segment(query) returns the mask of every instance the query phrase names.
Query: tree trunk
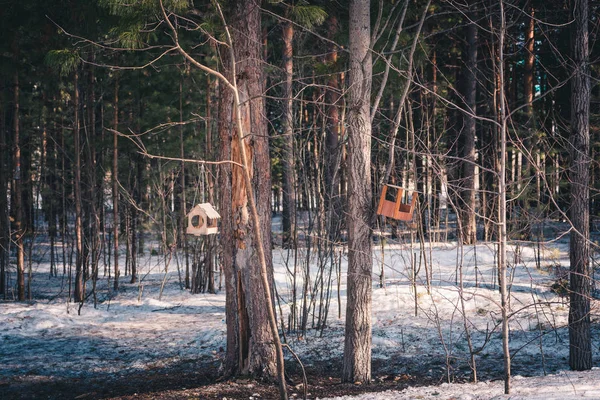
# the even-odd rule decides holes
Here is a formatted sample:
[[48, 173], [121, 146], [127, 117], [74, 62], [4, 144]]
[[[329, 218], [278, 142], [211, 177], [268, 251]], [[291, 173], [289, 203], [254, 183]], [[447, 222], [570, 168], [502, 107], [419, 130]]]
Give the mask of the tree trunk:
[[372, 58], [370, 52], [370, 2], [366, 0], [351, 0], [350, 5], [349, 20], [350, 38], [349, 47], [350, 51], [348, 137], [348, 181], [349, 185], [348, 196], [348, 253], [347, 300], [344, 353], [342, 377], [343, 382], [358, 382], [368, 383], [371, 379], [371, 321], [372, 249], [370, 221], [372, 216], [370, 156], [371, 143], [370, 102], [372, 71]]
[[[179, 235], [179, 245], [183, 251], [183, 260], [185, 264], [185, 288], [190, 289], [190, 281], [188, 255], [187, 240], [185, 232], [186, 226], [186, 216], [187, 212], [186, 207], [186, 182], [185, 177], [186, 171], [185, 166], [185, 162], [181, 160], [180, 167], [180, 200], [180, 212], [179, 227], [178, 231]], [[180, 156], [183, 160], [185, 157], [184, 133], [183, 126], [183, 82], [185, 70], [180, 74], [179, 85], [179, 134]]]
[[[230, 5], [225, 16], [231, 29], [235, 62], [234, 67], [229, 51], [222, 52], [225, 75], [232, 82], [232, 73], [235, 67], [240, 100], [240, 109], [242, 128], [246, 136], [243, 142], [248, 158], [263, 236], [263, 243], [257, 243], [252, 233], [254, 228], [249, 209], [247, 191], [253, 189], [246, 186], [243, 169], [237, 165], [223, 167], [220, 172], [220, 211], [223, 216], [222, 225], [223, 269], [225, 274], [226, 292], [227, 345], [226, 370], [232, 374], [247, 374], [272, 378], [277, 375], [274, 339], [269, 326], [268, 309], [265, 305], [263, 284], [260, 273], [257, 246], [263, 246], [271, 283], [272, 275], [270, 224], [270, 205], [271, 185], [267, 127], [265, 118], [264, 83], [261, 60], [262, 60], [260, 10], [256, 2], [252, 0], [243, 0]], [[234, 93], [227, 85], [220, 85], [219, 124], [219, 136], [221, 143], [221, 160], [231, 160], [242, 164], [242, 150], [236, 137]]]
[[284, 96], [285, 105], [284, 109], [283, 130], [284, 137], [283, 142], [282, 156], [283, 170], [283, 206], [282, 227], [283, 233], [282, 246], [286, 248], [293, 248], [296, 244], [295, 236], [296, 228], [296, 206], [295, 161], [293, 121], [293, 95], [292, 91], [293, 75], [293, 44], [294, 28], [291, 22], [285, 22], [283, 26], [283, 34], [284, 50], [283, 54], [285, 75], [284, 90]]
[[113, 235], [114, 277], [113, 286], [114, 290], [118, 290], [119, 286], [119, 210], [118, 157], [118, 133], [117, 135], [119, 118], [119, 99], [118, 95], [119, 91], [119, 82], [118, 77], [115, 77], [113, 113], [113, 149], [112, 172], [112, 192], [113, 214]]
[[[211, 82], [211, 78], [208, 74], [207, 79], [206, 108], [206, 148], [204, 157], [208, 160], [214, 160], [215, 156], [213, 153], [213, 138], [212, 132], [213, 124], [212, 113], [213, 103], [212, 99], [214, 87], [218, 86], [219, 81]], [[217, 252], [218, 241], [213, 236], [206, 240], [207, 250], [206, 254], [207, 258], [208, 285], [206, 291], [210, 293], [216, 293], [214, 272], [216, 268], [221, 266], [217, 261], [219, 256], [214, 256]], [[208, 200], [211, 204], [215, 204], [214, 193], [214, 169], [211, 165], [207, 165], [203, 171], [207, 182], [205, 190], [208, 192]], [[219, 283], [219, 290], [221, 290], [221, 286]], [[186, 254], [186, 263], [188, 263]]]
[[[48, 158], [47, 190], [50, 195], [47, 195], [45, 200], [47, 205], [48, 231], [50, 242], [50, 268], [51, 266], [50, 276], [58, 276], [58, 268], [57, 270], [58, 259], [55, 248], [58, 235], [57, 219], [59, 207], [59, 195], [58, 182], [59, 178], [58, 147], [59, 140], [58, 135], [58, 127], [55, 120], [52, 125], [52, 129], [50, 135], [50, 148]], [[52, 101], [57, 101], [55, 96]]]
[[[525, 36], [526, 40], [525, 46], [526, 52], [524, 70], [524, 95], [526, 106], [526, 120], [527, 136], [524, 141], [525, 147], [524, 152], [534, 158], [533, 171], [530, 170], [529, 156], [524, 158], [524, 178], [527, 179], [534, 173], [536, 177], [535, 205], [539, 206], [540, 194], [539, 151], [537, 141], [535, 137], [535, 124], [533, 111], [534, 83], [534, 64], [535, 60], [534, 51], [534, 29], [535, 25], [534, 10], [533, 6], [529, 6], [529, 12], [531, 16], [528, 23]], [[525, 199], [525, 206], [528, 207], [528, 204], [531, 199], [531, 195]], [[532, 193], [529, 189], [526, 193]], [[528, 146], [529, 143], [534, 146]]]
[[[9, 256], [8, 251], [10, 239], [9, 218], [8, 213], [9, 211], [6, 194], [0, 197], [0, 293], [5, 300], [7, 295], [6, 284], [6, 274], [8, 267]], [[8, 178], [10, 175], [10, 169], [7, 156], [11, 153], [7, 146], [7, 136], [5, 112], [5, 107], [8, 102], [5, 96], [4, 91], [0, 96], [0, 101], [3, 101], [0, 105], [0, 193], [8, 193]]]
[[[66, 235], [68, 222], [67, 213], [67, 169], [68, 159], [66, 156], [64, 149], [66, 149], [65, 140], [65, 128], [64, 117], [61, 117], [60, 144], [60, 148], [64, 150], [60, 152], [61, 156], [60, 167], [60, 179], [59, 177], [61, 199], [60, 206], [60, 220], [61, 242], [61, 246], [63, 269], [63, 276], [67, 274], [67, 263], [66, 250], [68, 245], [67, 234]], [[71, 261], [69, 258], [69, 301], [71, 297], [71, 278], [70, 274], [71, 268]]]
[[[140, 227], [140, 222], [141, 214], [138, 210], [141, 206], [141, 188], [143, 181], [144, 160], [142, 156], [138, 154], [133, 157], [132, 176], [131, 186], [133, 202], [129, 206], [131, 222], [131, 228], [130, 233], [131, 237], [130, 241], [131, 247], [131, 257], [130, 270], [131, 274], [130, 283], [136, 283], [138, 279], [138, 257], [140, 250], [138, 237], [142, 235], [139, 233]], [[139, 125], [137, 131], [141, 131]]]
[[[208, 160], [215, 160], [215, 154], [213, 154], [213, 120], [212, 115], [213, 111], [213, 91], [217, 92], [219, 81], [217, 80], [213, 83], [210, 75], [207, 76], [206, 111], [206, 144], [204, 157]], [[215, 171], [213, 166], [208, 165], [204, 168], [209, 170], [205, 174], [207, 180], [206, 189], [208, 193], [208, 200], [211, 204], [215, 204], [214, 187], [214, 181]]]
[[23, 219], [22, 184], [20, 134], [20, 102], [19, 97], [20, 91], [18, 70], [14, 72], [14, 117], [13, 121], [14, 127], [14, 153], [13, 165], [14, 169], [12, 190], [14, 195], [14, 240], [17, 250], [16, 266], [17, 268], [17, 283], [18, 301], [25, 301], [24, 252], [23, 237], [25, 233]]
[[590, 91], [588, 34], [589, 6], [587, 0], [574, 0], [573, 5], [573, 36], [572, 57], [575, 70], [571, 86], [571, 132], [570, 143], [571, 163], [569, 173], [571, 185], [571, 202], [570, 217], [573, 228], [570, 237], [570, 299], [569, 322], [569, 364], [572, 370], [589, 370], [592, 366], [591, 337], [590, 332], [590, 292], [591, 288], [589, 258], [590, 253], [589, 240], [589, 171], [591, 161], [589, 157], [590, 144], [589, 127], [590, 105]]
[[[477, 67], [477, 45], [478, 35], [476, 23], [471, 21], [467, 27], [465, 66], [463, 64], [462, 85], [464, 107], [469, 113], [462, 113], [463, 126], [458, 140], [461, 169], [459, 214], [461, 218], [463, 243], [468, 244], [476, 243], [475, 177], [475, 148], [476, 126], [476, 99], [477, 79], [476, 75]], [[473, 13], [469, 13], [470, 19], [473, 20]]]
[[90, 65], [88, 73], [87, 98], [87, 129], [85, 129], [86, 157], [86, 170], [88, 191], [86, 191], [88, 212], [88, 231], [87, 237], [89, 249], [88, 252], [89, 257], [87, 269], [91, 267], [91, 278], [93, 279], [94, 291], [95, 296], [96, 281], [98, 276], [98, 268], [100, 256], [100, 219], [99, 217], [97, 197], [102, 196], [102, 191], [99, 191], [99, 186], [96, 179], [98, 167], [97, 158], [97, 153], [96, 122], [96, 116], [95, 109], [96, 105], [95, 90], [95, 81], [94, 66]]
[[75, 302], [83, 302], [85, 296], [84, 273], [84, 261], [82, 213], [81, 173], [80, 128], [80, 103], [79, 80], [79, 70], [76, 70], [74, 80], [74, 121], [73, 130], [74, 152], [75, 165], [74, 166], [74, 181], [75, 221], [76, 255], [76, 273], [74, 299]]
[[[336, 242], [339, 238], [340, 229], [342, 222], [340, 192], [339, 182], [340, 182], [339, 172], [340, 166], [340, 148], [339, 144], [340, 130], [340, 121], [339, 112], [341, 96], [339, 92], [339, 75], [336, 64], [338, 59], [337, 46], [331, 45], [326, 60], [328, 64], [333, 70], [330, 74], [325, 95], [326, 97], [326, 111], [327, 115], [326, 128], [325, 151], [325, 198], [327, 211], [328, 225], [328, 233], [329, 240]], [[339, 28], [337, 17], [333, 15], [329, 17], [328, 26], [328, 38], [333, 41]]]
[[502, 341], [504, 368], [504, 388], [505, 394], [510, 394], [511, 366], [511, 360], [509, 344], [509, 310], [510, 306], [507, 279], [507, 203], [506, 166], [507, 154], [506, 150], [507, 136], [507, 112], [505, 90], [504, 49], [504, 43], [506, 32], [506, 25], [504, 4], [502, 0], [500, 2], [500, 22], [498, 46], [498, 78], [497, 76], [499, 98], [500, 146], [499, 176], [498, 189], [498, 271], [501, 300], [502, 328]]

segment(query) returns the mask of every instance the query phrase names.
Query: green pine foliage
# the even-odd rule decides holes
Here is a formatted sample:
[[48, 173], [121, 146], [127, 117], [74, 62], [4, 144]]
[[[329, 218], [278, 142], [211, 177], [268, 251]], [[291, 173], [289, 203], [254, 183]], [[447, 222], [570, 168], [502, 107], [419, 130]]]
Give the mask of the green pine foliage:
[[62, 50], [51, 50], [47, 53], [45, 58], [45, 62], [49, 67], [58, 72], [60, 76], [65, 77], [74, 72], [76, 68], [80, 65], [81, 61], [80, 57], [77, 51], [75, 51], [72, 49], [64, 49]]

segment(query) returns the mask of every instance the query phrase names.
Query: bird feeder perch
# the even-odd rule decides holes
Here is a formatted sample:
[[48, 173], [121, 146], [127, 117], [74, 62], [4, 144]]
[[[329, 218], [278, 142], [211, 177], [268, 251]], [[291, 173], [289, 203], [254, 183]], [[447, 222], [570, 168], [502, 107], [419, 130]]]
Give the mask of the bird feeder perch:
[[204, 203], [196, 205], [188, 214], [187, 217], [188, 224], [187, 222], [186, 234], [197, 236], [214, 234], [218, 233], [218, 221], [222, 217], [220, 215], [213, 207], [210, 203]]
[[[380, 215], [397, 220], [404, 221], [410, 221], [412, 220], [417, 198], [417, 192], [411, 192], [411, 200], [408, 204], [402, 202], [403, 196], [405, 189], [398, 186], [388, 184], [383, 187], [377, 211], [377, 214]], [[388, 193], [388, 188], [396, 189], [396, 195], [389, 200], [386, 197]]]

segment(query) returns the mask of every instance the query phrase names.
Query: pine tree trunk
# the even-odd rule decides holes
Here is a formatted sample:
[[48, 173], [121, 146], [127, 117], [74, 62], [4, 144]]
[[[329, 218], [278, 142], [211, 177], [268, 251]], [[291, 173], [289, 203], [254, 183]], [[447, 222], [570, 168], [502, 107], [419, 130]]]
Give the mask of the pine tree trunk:
[[504, 43], [506, 32], [506, 25], [504, 4], [502, 0], [500, 2], [500, 22], [498, 46], [498, 76], [497, 76], [499, 100], [500, 142], [500, 158], [498, 163], [499, 171], [498, 194], [498, 275], [501, 299], [502, 327], [502, 342], [504, 366], [504, 390], [505, 394], [510, 394], [511, 366], [511, 358], [509, 344], [509, 315], [510, 307], [507, 280], [507, 243], [508, 239], [507, 232], [507, 200], [506, 167], [507, 153], [506, 149], [507, 139], [507, 122], [508, 118], [507, 114], [505, 89], [504, 50]]
[[[213, 102], [212, 99], [214, 87], [218, 84], [218, 79], [214, 85], [209, 74], [207, 80], [206, 107], [207, 122], [206, 123], [206, 146], [205, 159], [210, 160], [215, 160], [215, 155], [213, 154], [212, 115]], [[218, 241], [214, 237], [210, 237], [207, 241], [207, 255], [208, 259], [207, 263], [208, 281], [208, 285], [206, 291], [210, 293], [216, 293], [214, 272], [216, 268], [221, 266], [217, 261], [219, 256], [214, 256], [217, 252]], [[214, 168], [209, 165], [205, 167], [208, 171], [204, 170], [207, 183], [206, 188], [208, 192], [208, 200], [211, 204], [215, 204], [214, 187]], [[219, 285], [219, 291], [221, 288], [219, 283]]]
[[[431, 196], [430, 219], [431, 227], [435, 229], [436, 233], [429, 238], [435, 242], [439, 241], [441, 237], [440, 233], [441, 209], [439, 193], [441, 192], [442, 177], [437, 173], [438, 169], [436, 165], [442, 165], [439, 161], [438, 157], [431, 157], [431, 163], [432, 167], [430, 170], [432, 174], [431, 180]], [[431, 60], [431, 74], [432, 92], [430, 95], [430, 105], [431, 133], [428, 132], [428, 138], [432, 138], [428, 143], [428, 149], [432, 143], [438, 143], [438, 136], [437, 121], [438, 109], [437, 104], [438, 84], [437, 71], [438, 73], [437, 56], [437, 52], [434, 50]]]
[[[136, 283], [138, 279], [138, 256], [142, 249], [139, 245], [140, 243], [137, 237], [141, 236], [139, 232], [140, 228], [140, 222], [141, 214], [138, 210], [139, 206], [141, 209], [141, 186], [143, 182], [143, 169], [144, 161], [142, 155], [136, 155], [134, 158], [134, 162], [132, 168], [133, 173], [132, 184], [132, 195], [134, 204], [130, 204], [131, 226], [131, 266], [130, 270], [131, 274], [130, 283]], [[138, 125], [138, 133], [141, 129]]]
[[588, 34], [589, 6], [587, 0], [574, 0], [573, 5], [573, 37], [572, 55], [575, 71], [571, 85], [571, 129], [570, 148], [571, 162], [569, 174], [571, 185], [571, 202], [570, 217], [573, 228], [570, 237], [570, 299], [569, 322], [569, 364], [572, 370], [588, 370], [592, 368], [592, 360], [590, 326], [590, 291], [591, 287], [589, 258], [590, 254], [589, 239], [589, 170], [591, 161], [589, 157], [590, 145], [589, 123], [590, 111], [590, 91]]
[[98, 210], [98, 203], [97, 198], [102, 195], [96, 180], [98, 167], [97, 160], [96, 116], [95, 109], [96, 105], [95, 90], [95, 80], [94, 67], [89, 65], [87, 92], [87, 129], [85, 129], [86, 135], [86, 171], [88, 188], [87, 192], [88, 200], [89, 226], [88, 243], [90, 256], [88, 264], [91, 269], [91, 277], [93, 280], [95, 296], [96, 281], [98, 276], [98, 270], [100, 251], [100, 220]]
[[83, 212], [82, 207], [81, 178], [81, 165], [80, 134], [80, 103], [79, 80], [79, 71], [76, 69], [74, 80], [74, 123], [73, 127], [74, 157], [75, 161], [73, 182], [74, 188], [75, 214], [76, 261], [76, 273], [74, 299], [75, 302], [83, 302], [85, 295], [84, 265], [83, 232], [82, 216]]
[[113, 149], [112, 172], [112, 188], [113, 222], [113, 235], [114, 277], [113, 286], [114, 290], [118, 290], [119, 286], [119, 211], [119, 195], [118, 172], [118, 133], [117, 135], [119, 118], [119, 82], [118, 77], [115, 78], [113, 112]]
[[12, 190], [14, 195], [14, 240], [17, 250], [16, 266], [17, 268], [17, 283], [18, 301], [25, 301], [24, 252], [23, 237], [25, 233], [24, 231], [23, 214], [22, 189], [21, 157], [20, 134], [20, 101], [19, 97], [20, 91], [18, 70], [14, 72], [14, 117], [13, 121], [14, 127], [14, 151], [13, 166], [14, 170]]
[[[475, 180], [475, 157], [476, 115], [477, 61], [477, 47], [478, 35], [476, 23], [472, 22], [467, 27], [466, 62], [463, 68], [463, 80], [462, 85], [465, 107], [469, 114], [463, 113], [462, 118], [464, 123], [459, 142], [459, 152], [462, 164], [461, 173], [460, 196], [460, 203], [459, 207], [462, 226], [463, 243], [468, 244], [472, 244], [476, 242]], [[471, 19], [475, 16], [470, 12]]]
[[[5, 300], [7, 295], [6, 286], [6, 274], [9, 260], [8, 247], [10, 239], [9, 218], [8, 213], [9, 211], [6, 195], [0, 196], [0, 293]], [[7, 144], [7, 136], [5, 113], [5, 109], [7, 102], [2, 92], [0, 99], [0, 189], [0, 193], [8, 193], [8, 178], [10, 174], [9, 166], [7, 157], [10, 153]]]
[[[534, 49], [534, 32], [535, 22], [533, 6], [529, 6], [529, 10], [530, 16], [526, 31], [526, 44], [525, 42], [526, 53], [524, 69], [524, 95], [526, 106], [526, 120], [527, 136], [524, 142], [525, 146], [525, 151], [535, 158], [534, 170], [530, 171], [530, 164], [525, 156], [524, 169], [524, 178], [526, 179], [534, 173], [536, 176], [536, 181], [535, 206], [539, 205], [540, 195], [540, 188], [539, 159], [538, 141], [534, 138], [535, 130], [535, 124], [533, 110], [534, 84], [534, 64], [535, 60]], [[526, 199], [525, 206], [527, 207], [531, 197]]]
[[[185, 276], [184, 280], [186, 289], [190, 289], [190, 281], [188, 255], [187, 240], [185, 232], [186, 226], [186, 216], [187, 212], [186, 207], [186, 182], [185, 178], [186, 170], [184, 161], [181, 161], [180, 166], [180, 180], [179, 184], [180, 188], [180, 216], [178, 233], [179, 231], [179, 245], [182, 248], [184, 257], [183, 260], [185, 264]], [[182, 72], [179, 82], [179, 125], [180, 156], [183, 160], [185, 157], [184, 135], [183, 124], [183, 74]]]
[[[457, 109], [449, 109], [447, 112], [447, 126], [445, 134], [447, 147], [447, 151], [450, 156], [446, 164], [448, 200], [447, 209], [447, 214], [451, 211], [453, 207], [460, 204], [460, 179], [461, 173], [459, 160], [461, 156], [459, 146], [459, 139], [461, 134], [460, 127], [462, 123], [461, 118], [461, 112]], [[454, 80], [460, 88], [461, 83], [460, 68], [454, 68], [451, 73]], [[451, 101], [457, 104], [461, 104], [461, 99], [458, 90], [449, 93], [449, 97]], [[449, 64], [458, 66], [459, 60], [457, 52], [450, 53], [450, 59]], [[462, 232], [456, 232], [458, 235]]]
[[[498, 191], [497, 180], [498, 182], [497, 174], [491, 171], [500, 171], [498, 164], [500, 158], [499, 153], [500, 149], [499, 142], [499, 129], [497, 124], [487, 124], [480, 131], [480, 146], [481, 164], [483, 168], [481, 172], [481, 197], [482, 212], [484, 216], [484, 241], [493, 240], [498, 237], [498, 230], [494, 222], [498, 220], [498, 197], [494, 194]], [[500, 119], [498, 115], [499, 109], [499, 75], [497, 70], [498, 48], [496, 41], [488, 37], [484, 40], [492, 42], [489, 55], [491, 62], [488, 64], [484, 64], [485, 69], [481, 73], [494, 78], [489, 79], [485, 88], [488, 92], [492, 94], [485, 106], [484, 114], [489, 118], [499, 121]], [[490, 19], [490, 30], [494, 29], [493, 21]]]
[[283, 141], [282, 157], [283, 169], [283, 206], [282, 227], [283, 233], [282, 246], [285, 248], [293, 248], [296, 244], [295, 235], [296, 229], [295, 225], [296, 213], [295, 157], [294, 144], [293, 119], [293, 95], [292, 91], [293, 75], [293, 47], [294, 28], [291, 22], [285, 22], [283, 26], [283, 33], [284, 51], [283, 55], [284, 61], [285, 80], [284, 85], [284, 96], [285, 106], [284, 110], [283, 131], [284, 136]]
[[[429, 150], [430, 141], [429, 132], [429, 128], [427, 124], [427, 109], [425, 97], [425, 93], [421, 90], [418, 92], [420, 108], [416, 111], [425, 115], [418, 120], [422, 121], [421, 130], [425, 133], [426, 137], [415, 143], [415, 164], [415, 179], [417, 187], [417, 191], [423, 194], [422, 197], [423, 202], [419, 202], [417, 209], [416, 219], [420, 221], [420, 229], [424, 237], [428, 236], [430, 221], [428, 214], [430, 215], [430, 209], [428, 209], [429, 186], [428, 161], [425, 155]], [[421, 75], [424, 76], [423, 70], [421, 70]], [[418, 196], [417, 192], [412, 195]]]
[[[325, 95], [326, 97], [326, 111], [327, 115], [326, 128], [325, 151], [325, 198], [327, 211], [329, 231], [328, 234], [329, 239], [335, 242], [339, 237], [340, 228], [342, 221], [342, 216], [340, 212], [341, 207], [339, 182], [340, 156], [339, 142], [340, 128], [340, 121], [339, 112], [341, 96], [339, 92], [339, 75], [336, 64], [338, 59], [337, 46], [331, 45], [327, 57], [327, 62], [334, 71], [330, 74]], [[333, 41], [339, 28], [337, 17], [333, 15], [329, 17], [328, 26], [328, 38]]]
[[[213, 154], [213, 120], [212, 116], [213, 112], [213, 90], [217, 91], [219, 81], [217, 80], [213, 83], [209, 74], [207, 77], [206, 110], [206, 146], [205, 159], [210, 160], [215, 160], [215, 154]], [[215, 177], [214, 168], [210, 165], [204, 167], [208, 169], [208, 173], [206, 173], [207, 182], [208, 200], [211, 204], [215, 204], [214, 187], [214, 175]]]
[[[271, 210], [270, 205], [271, 185], [267, 127], [265, 118], [264, 83], [261, 61], [263, 57], [261, 35], [260, 10], [254, 0], [243, 0], [230, 5], [225, 17], [231, 29], [240, 102], [242, 128], [246, 136], [243, 144], [251, 165], [252, 182], [256, 195], [256, 202], [262, 229], [263, 243], [256, 243], [253, 233], [253, 226], [248, 203], [247, 190], [253, 189], [246, 186], [243, 168], [229, 165], [220, 170], [220, 211], [223, 216], [221, 237], [223, 249], [222, 260], [226, 286], [227, 353], [226, 358], [226, 370], [233, 374], [247, 374], [272, 378], [276, 376], [276, 361], [273, 335], [269, 328], [268, 309], [265, 305], [264, 292], [256, 246], [263, 246], [270, 277], [272, 283], [271, 239], [270, 234]], [[242, 163], [241, 149], [236, 134], [234, 99], [232, 89], [220, 84], [219, 125], [219, 135], [221, 143], [221, 159]], [[232, 80], [233, 65], [229, 50], [222, 51], [225, 76]]]
[[371, 138], [370, 111], [370, 102], [372, 71], [372, 60], [370, 52], [370, 2], [366, 0], [351, 0], [350, 5], [349, 21], [350, 37], [349, 49], [350, 53], [348, 116], [348, 214], [347, 218], [348, 232], [348, 253], [347, 300], [344, 353], [342, 377], [343, 382], [357, 382], [368, 383], [371, 379], [371, 321], [372, 253], [371, 230], [372, 205], [370, 160]]
[[[61, 189], [60, 217], [61, 246], [63, 269], [63, 276], [67, 274], [67, 258], [66, 254], [67, 242], [67, 226], [68, 222], [67, 213], [67, 205], [66, 201], [67, 197], [67, 159], [65, 151], [61, 151], [60, 173], [60, 177], [59, 181]], [[60, 144], [60, 148], [66, 149], [65, 142], [65, 129], [64, 118], [61, 118]], [[71, 265], [69, 259], [69, 300], [70, 298], [70, 275]]]
[[[58, 165], [58, 150], [57, 123], [54, 121], [50, 135], [50, 148], [48, 158], [48, 162], [47, 189], [50, 196], [46, 196], [46, 200], [48, 209], [48, 230], [50, 242], [50, 258], [51, 276], [58, 276], [58, 270], [57, 268], [58, 260], [55, 247], [57, 241], [58, 231], [57, 227], [58, 205]], [[52, 99], [55, 101], [56, 97]]]

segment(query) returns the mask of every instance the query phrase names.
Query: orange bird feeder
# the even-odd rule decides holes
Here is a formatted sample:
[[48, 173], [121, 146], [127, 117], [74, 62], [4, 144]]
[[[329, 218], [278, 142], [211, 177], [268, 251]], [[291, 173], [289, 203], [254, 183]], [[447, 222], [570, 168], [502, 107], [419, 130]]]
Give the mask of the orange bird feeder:
[[[402, 202], [404, 192], [408, 192], [404, 188], [394, 185], [386, 184], [383, 188], [379, 202], [377, 214], [400, 221], [410, 221], [412, 220], [417, 198], [417, 193], [412, 191], [411, 200], [409, 204]], [[388, 188], [396, 189], [396, 197], [390, 200], [386, 199], [388, 192]]]

